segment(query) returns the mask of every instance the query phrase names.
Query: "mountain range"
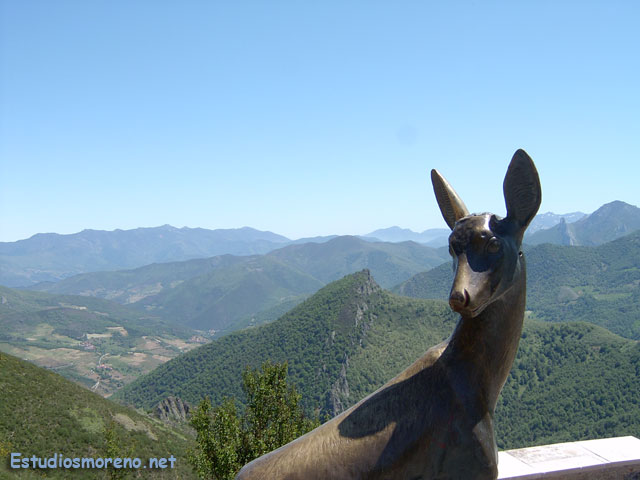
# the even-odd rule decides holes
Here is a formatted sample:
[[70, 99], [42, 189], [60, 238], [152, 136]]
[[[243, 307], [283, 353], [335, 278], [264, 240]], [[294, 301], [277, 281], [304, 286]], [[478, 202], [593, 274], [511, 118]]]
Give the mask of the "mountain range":
[[30, 288], [57, 294], [91, 295], [113, 300], [180, 324], [203, 330], [227, 331], [275, 319], [324, 285], [347, 274], [367, 268], [380, 278], [383, 287], [390, 287], [446, 260], [447, 255], [444, 249], [435, 249], [412, 242], [390, 243], [366, 241], [356, 237], [343, 236], [321, 243], [292, 244], [260, 256], [248, 256], [242, 257], [227, 255], [205, 259], [151, 265], [128, 271], [85, 273], [54, 283], [41, 283]]
[[[155, 263], [175, 262], [228, 254], [238, 256], [264, 254], [288, 245], [327, 242], [337, 237], [333, 235], [292, 240], [274, 233], [250, 228], [208, 230], [199, 228], [176, 228], [166, 225], [161, 227], [111, 231], [85, 230], [76, 234], [62, 235], [51, 233], [36, 234], [31, 238], [14, 242], [0, 242], [0, 285], [12, 287], [26, 287], [41, 282], [55, 282], [81, 273], [133, 269]], [[639, 228], [638, 209], [623, 202], [612, 202], [586, 217], [580, 212], [559, 215], [551, 213], [540, 214], [533, 220], [524, 242], [536, 244], [548, 242], [561, 244], [596, 245], [618, 237]], [[396, 226], [371, 232], [358, 237], [368, 241], [393, 243], [411, 241], [436, 248], [446, 246], [448, 233], [446, 229], [430, 229], [419, 233]]]
[[25, 286], [44, 281], [56, 281], [76, 274], [94, 271], [129, 269], [155, 263], [168, 262], [210, 257], [224, 254], [243, 255], [262, 254], [289, 243], [289, 239], [283, 236], [250, 228], [209, 230], [198, 228], [179, 228], [165, 225], [161, 227], [111, 231], [85, 230], [76, 234], [62, 235], [51, 233], [35, 235], [28, 239], [12, 242], [0, 242], [0, 284], [7, 286]]
[[577, 246], [584, 245], [591, 246], [605, 243], [640, 229], [640, 208], [620, 201], [615, 201], [604, 205], [591, 214], [573, 222], [569, 222], [564, 219], [551, 228], [539, 230], [534, 233], [525, 236], [525, 243], [534, 245], [544, 243]]
[[580, 212], [575, 212], [564, 214], [556, 214], [552, 212], [545, 213], [536, 215], [530, 224], [527, 228], [526, 235], [530, 235], [538, 231], [551, 228], [563, 221], [567, 223], [572, 223], [584, 218], [587, 214]]
[[[274, 322], [230, 334], [170, 361], [125, 387], [114, 395], [116, 400], [147, 410], [171, 394], [194, 404], [207, 395], [215, 405], [231, 394], [242, 401], [241, 372], [246, 365], [256, 367], [266, 359], [288, 362], [289, 377], [302, 395], [305, 410], [325, 418], [343, 411], [407, 367], [429, 347], [446, 338], [453, 330], [456, 318], [445, 301], [422, 300], [396, 296], [380, 288], [366, 270], [333, 282]], [[498, 444], [501, 449], [593, 437], [640, 433], [640, 383], [635, 380], [640, 373], [640, 346], [638, 342], [620, 337], [600, 327], [585, 323], [550, 323], [527, 319], [525, 325], [519, 353], [496, 410]]]
[[[445, 300], [453, 278], [449, 261], [427, 271], [427, 260], [437, 264], [444, 260], [443, 256], [431, 257], [434, 252], [444, 253], [411, 242], [394, 244], [367, 242], [355, 237], [337, 237], [325, 243], [291, 245], [262, 256], [237, 257], [229, 255], [164, 264], [156, 264], [129, 271], [82, 274], [57, 283], [46, 284], [50, 292], [28, 292], [0, 287], [0, 327], [0, 349], [54, 369], [88, 387], [100, 382], [98, 391], [106, 396], [135, 378], [203, 341], [189, 327], [226, 333], [277, 319], [329, 282], [360, 268], [367, 268], [386, 279], [384, 286], [399, 294], [417, 298]], [[587, 320], [630, 339], [640, 340], [640, 235], [639, 231], [598, 247], [574, 247], [547, 244], [525, 247], [528, 266], [528, 307], [533, 317], [548, 321]], [[95, 370], [99, 358], [105, 353], [109, 372]], [[407, 279], [397, 285], [398, 271]], [[120, 327], [128, 334], [120, 335]]]
[[[144, 455], [158, 454], [153, 439], [163, 435], [173, 443], [161, 451], [184, 453], [186, 436], [145, 416], [117, 406], [54, 375], [52, 369], [89, 388], [95, 382], [117, 401], [150, 411], [168, 397], [186, 400], [193, 405], [208, 394], [215, 404], [232, 394], [242, 403], [241, 372], [246, 365], [257, 367], [266, 359], [288, 362], [290, 380], [295, 384], [307, 412], [325, 418], [344, 410], [405, 368], [428, 348], [450, 335], [457, 319], [445, 301], [453, 277], [445, 248], [434, 249], [414, 242], [392, 243], [346, 236], [280, 244], [266, 253], [239, 256], [228, 254], [146, 265], [135, 269], [80, 274], [61, 281], [41, 283], [29, 291], [0, 287], [0, 349], [49, 366], [49, 372], [0, 352], [0, 456], [4, 459], [13, 448], [66, 452], [107, 452], [106, 428], [115, 431], [121, 449], [144, 448]], [[573, 246], [545, 243], [524, 245], [528, 268], [528, 305], [520, 349], [495, 411], [499, 448], [511, 448], [579, 439], [640, 434], [640, 308], [640, 231], [634, 231], [636, 207], [615, 201], [574, 222], [563, 221], [551, 229], [572, 225]], [[232, 332], [194, 349], [201, 338], [188, 325]], [[0, 461], [0, 477], [7, 464]]]
[[[389, 243], [349, 236], [317, 239], [322, 242], [293, 243], [261, 255], [242, 256], [226, 255], [180, 262], [157, 263], [131, 270], [79, 274], [57, 282], [42, 282], [29, 288], [52, 293], [96, 296], [131, 305], [146, 312], [196, 329], [226, 332], [276, 319], [322, 286], [347, 274], [367, 267], [384, 288], [391, 288], [408, 279], [446, 261], [449, 257], [444, 248], [435, 249], [413, 242]], [[564, 223], [564, 216], [545, 214], [539, 217], [539, 225], [560, 219], [561, 223], [550, 229], [539, 230], [525, 240], [551, 234], [562, 226], [572, 226], [584, 243], [595, 244], [634, 229], [640, 209], [621, 202], [613, 202], [573, 223]], [[371, 233], [381, 236], [386, 232], [390, 238], [399, 239], [407, 230], [392, 228]], [[440, 230], [422, 232], [426, 235], [440, 235]], [[580, 217], [579, 212], [566, 217]], [[406, 294], [414, 287], [406, 286]], [[432, 277], [438, 274], [437, 270], [430, 273]]]

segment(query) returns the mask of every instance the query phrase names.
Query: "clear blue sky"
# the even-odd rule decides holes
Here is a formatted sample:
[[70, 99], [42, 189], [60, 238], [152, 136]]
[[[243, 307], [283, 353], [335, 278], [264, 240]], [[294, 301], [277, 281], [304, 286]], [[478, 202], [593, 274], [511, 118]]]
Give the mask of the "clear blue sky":
[[0, 0], [0, 241], [14, 241], [41, 232], [73, 233], [88, 228], [109, 230], [163, 225], [215, 228], [255, 227], [293, 237], [334, 234], [361, 234], [393, 224], [418, 231], [445, 226], [434, 200], [428, 171], [438, 167], [472, 210], [505, 214], [501, 183], [509, 160], [516, 148], [525, 148], [536, 162], [543, 185], [542, 212], [592, 211], [616, 198], [639, 206], [640, 158], [640, 1], [325, 1], [313, 1]]

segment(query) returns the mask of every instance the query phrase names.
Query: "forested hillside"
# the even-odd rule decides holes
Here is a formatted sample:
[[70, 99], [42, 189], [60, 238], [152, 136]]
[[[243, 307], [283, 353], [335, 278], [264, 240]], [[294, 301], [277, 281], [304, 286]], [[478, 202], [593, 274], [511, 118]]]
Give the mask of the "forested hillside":
[[498, 443], [501, 448], [515, 448], [560, 442], [628, 435], [640, 437], [640, 343], [619, 337], [600, 327], [585, 323], [552, 324], [532, 320], [526, 322], [517, 357], [496, 408], [496, 428]]
[[204, 395], [210, 395], [213, 403], [220, 403], [225, 395], [241, 396], [240, 382], [242, 369], [247, 365], [257, 367], [268, 358], [276, 362], [288, 361], [289, 377], [303, 395], [303, 402], [308, 411], [319, 410], [322, 415], [333, 415], [362, 397], [372, 384], [382, 384], [391, 370], [400, 370], [414, 360], [423, 350], [445, 338], [454, 327], [454, 316], [445, 304], [439, 302], [405, 299], [391, 295], [376, 284], [367, 270], [332, 283], [273, 323], [228, 335], [162, 366], [116, 394], [116, 399], [148, 409], [169, 394], [176, 395], [190, 402], [197, 402]]
[[[404, 369], [429, 348], [452, 333], [456, 318], [445, 302], [418, 300], [393, 295], [379, 288], [365, 271], [330, 284], [280, 319], [270, 324], [229, 335], [169, 362], [120, 391], [116, 396], [119, 401], [149, 408], [168, 395], [177, 395], [193, 403], [208, 394], [216, 404], [230, 394], [242, 399], [240, 387], [241, 372], [245, 365], [257, 366], [265, 360], [288, 361], [290, 378], [303, 397], [304, 406], [309, 413], [320, 412], [321, 416], [333, 415], [358, 401]], [[512, 448], [562, 440], [640, 433], [640, 348], [637, 342], [622, 338], [596, 326], [584, 323], [554, 324], [527, 320], [518, 357], [496, 411], [500, 448]]]
[[[629, 235], [596, 247], [574, 247], [546, 244], [524, 248], [527, 265], [527, 307], [538, 318], [549, 321], [585, 321], [600, 325], [622, 336], [633, 339], [640, 339], [640, 230]], [[453, 276], [451, 262], [417, 275], [392, 289], [396, 293], [416, 298], [447, 299]]]
[[133, 306], [178, 323], [202, 330], [228, 331], [250, 325], [257, 313], [284, 305], [291, 307], [322, 287], [323, 283], [305, 272], [292, 268], [279, 260], [268, 256], [256, 256], [245, 258], [239, 262], [219, 268], [214, 268], [171, 288], [166, 288], [156, 294], [142, 299]]
[[186, 459], [186, 450], [191, 440], [189, 434], [171, 428], [162, 422], [102, 398], [54, 373], [0, 352], [0, 478], [53, 478], [104, 479], [108, 473], [99, 469], [49, 469], [45, 471], [23, 470], [9, 470], [9, 453], [20, 452], [24, 457], [34, 455], [46, 458], [56, 454], [69, 458], [80, 457], [138, 457], [146, 464], [148, 457], [177, 457], [175, 469], [145, 471], [145, 478], [195, 478]]
[[420, 271], [439, 265], [447, 259], [446, 249], [427, 247], [411, 241], [398, 243], [378, 242], [368, 242], [354, 236], [341, 236], [324, 243], [309, 243], [287, 246], [269, 253], [268, 256], [276, 258], [291, 267], [307, 273], [325, 283], [337, 280], [344, 276], [367, 268], [376, 278], [378, 283], [385, 288], [392, 286]]
[[89, 296], [111, 300], [121, 304], [132, 304], [144, 298], [158, 293], [165, 289], [175, 287], [185, 281], [216, 269], [220, 269], [244, 262], [250, 257], [243, 257], [231, 255], [222, 255], [208, 258], [176, 262], [156, 263], [130, 270], [107, 271], [79, 274], [57, 282], [43, 282], [28, 288], [28, 290], [42, 291], [55, 294], [65, 294]]

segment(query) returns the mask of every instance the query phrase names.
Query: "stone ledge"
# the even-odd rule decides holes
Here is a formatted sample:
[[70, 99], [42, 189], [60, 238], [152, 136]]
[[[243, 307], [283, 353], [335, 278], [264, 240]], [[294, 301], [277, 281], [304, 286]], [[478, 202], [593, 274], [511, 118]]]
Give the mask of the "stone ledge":
[[578, 480], [596, 479], [601, 480], [640, 480], [640, 439], [631, 436], [563, 443], [518, 449], [499, 452], [499, 479], [505, 480], [510, 479], [524, 480], [547, 479]]

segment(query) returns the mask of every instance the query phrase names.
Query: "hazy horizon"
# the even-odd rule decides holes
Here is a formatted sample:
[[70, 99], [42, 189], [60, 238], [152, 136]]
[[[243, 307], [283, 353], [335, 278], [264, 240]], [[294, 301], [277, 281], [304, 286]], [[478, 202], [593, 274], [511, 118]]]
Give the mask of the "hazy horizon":
[[[225, 228], [222, 230], [238, 230], [246, 228], [268, 232], [280, 235], [294, 241], [306, 238], [323, 237], [335, 235], [342, 236], [365, 236], [380, 230], [385, 230], [394, 228], [398, 228], [402, 230], [408, 230], [418, 234], [431, 230], [450, 230], [445, 224], [441, 226], [431, 227], [421, 230], [415, 230], [399, 225], [393, 225], [376, 228], [370, 231], [365, 232], [331, 233], [327, 233], [310, 237], [309, 236], [301, 237], [290, 237], [279, 232], [269, 229], [263, 230], [255, 228], [249, 225], [245, 225], [234, 227]], [[73, 232], [62, 233], [58, 232], [37, 232], [29, 237], [15, 240], [4, 241], [0, 241], [0, 243], [8, 243], [16, 241], [25, 240], [35, 235], [46, 234], [71, 235], [81, 233], [86, 230], [93, 231], [104, 231], [109, 232], [130, 230], [137, 229], [149, 229], [165, 227], [169, 227], [177, 229], [200, 229], [205, 227], [191, 226], [179, 226], [167, 224], [161, 225], [151, 225], [135, 227], [128, 229], [116, 228], [108, 230], [102, 229], [96, 229], [88, 228]], [[554, 212], [539, 212], [538, 215], [555, 214], [560, 216], [581, 213], [588, 215], [594, 212], [564, 212], [560, 213]], [[217, 230], [217, 228], [206, 229], [209, 230]]]

